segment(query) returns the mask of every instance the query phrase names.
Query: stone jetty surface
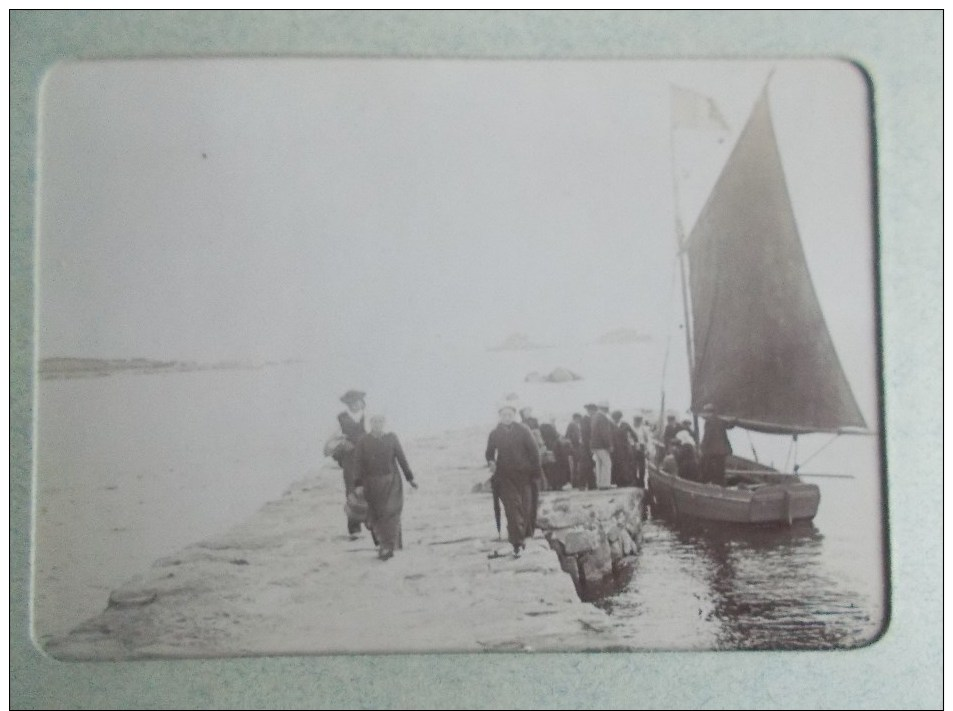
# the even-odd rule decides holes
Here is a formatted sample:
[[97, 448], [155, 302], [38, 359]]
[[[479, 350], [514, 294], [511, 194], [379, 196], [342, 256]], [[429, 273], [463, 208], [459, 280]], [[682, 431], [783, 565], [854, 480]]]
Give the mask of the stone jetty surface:
[[[404, 549], [389, 561], [380, 562], [368, 532], [353, 542], [346, 535], [341, 471], [324, 465], [240, 525], [155, 562], [149, 572], [112, 591], [102, 613], [46, 644], [46, 652], [60, 659], [120, 659], [326, 653], [517, 651], [568, 651], [624, 649], [605, 611], [581, 600], [566, 555], [571, 548], [581, 567], [585, 551], [597, 551], [587, 566], [605, 573], [633, 551], [639, 493], [631, 490], [579, 493], [555, 492], [542, 494], [539, 529], [520, 560], [511, 558], [508, 545], [497, 537], [490, 493], [472, 493], [488, 474], [481, 459], [488, 428], [474, 428], [404, 443], [421, 489], [406, 487], [403, 526]], [[607, 561], [599, 548], [603, 544], [620, 555]]]

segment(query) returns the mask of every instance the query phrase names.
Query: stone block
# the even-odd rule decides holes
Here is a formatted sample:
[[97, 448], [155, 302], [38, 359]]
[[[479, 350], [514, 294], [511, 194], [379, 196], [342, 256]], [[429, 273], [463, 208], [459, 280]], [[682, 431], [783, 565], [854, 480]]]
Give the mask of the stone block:
[[623, 555], [634, 555], [637, 551], [637, 545], [627, 531], [623, 529], [620, 541]]
[[587, 586], [596, 584], [613, 574], [611, 555], [607, 547], [604, 549], [600, 549], [583, 554], [579, 558], [580, 567], [586, 582]]
[[564, 531], [560, 531], [556, 539], [562, 541], [566, 555], [574, 555], [583, 552], [592, 550], [596, 548], [600, 545], [600, 536], [598, 531], [584, 528], [575, 528]]
[[570, 575], [574, 583], [578, 586], [579, 582], [579, 569], [577, 559], [572, 556], [564, 556], [560, 558], [560, 565], [563, 571]]

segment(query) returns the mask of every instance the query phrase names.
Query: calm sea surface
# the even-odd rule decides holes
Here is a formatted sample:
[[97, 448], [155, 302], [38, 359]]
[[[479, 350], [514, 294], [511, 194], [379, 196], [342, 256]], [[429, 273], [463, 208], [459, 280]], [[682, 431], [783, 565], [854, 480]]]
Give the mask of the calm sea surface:
[[630, 581], [623, 591], [597, 603], [610, 613], [620, 634], [632, 645], [646, 649], [822, 649], [858, 646], [875, 639], [884, 621], [883, 572], [879, 562], [870, 558], [871, 543], [862, 527], [851, 525], [858, 515], [854, 508], [856, 483], [852, 480], [819, 480], [822, 492], [821, 507], [813, 523], [800, 523], [791, 528], [755, 528], [673, 520], [648, 508], [642, 535], [642, 546]]
[[[514, 352], [393, 354], [393, 361], [306, 362], [258, 369], [139, 374], [38, 381], [37, 403], [33, 621], [37, 639], [63, 633], [102, 610], [108, 591], [149, 568], [154, 560], [237, 523], [324, 463], [321, 448], [341, 407], [336, 398], [349, 387], [367, 389], [369, 409], [384, 409], [394, 430], [406, 438], [495, 421], [495, 402], [513, 391], [543, 419], [553, 418], [564, 429], [567, 415], [589, 400], [607, 398], [630, 417], [638, 408], [659, 408], [661, 351], [657, 343], [620, 346], [578, 346]], [[883, 615], [880, 475], [876, 440], [868, 438], [842, 438], [819, 453], [808, 469], [851, 475], [852, 479], [815, 479], [822, 489], [821, 509], [812, 527], [771, 533], [709, 534], [648, 518], [634, 578], [625, 591], [603, 602], [630, 643], [647, 648], [825, 647], [858, 644], [874, 637]], [[748, 438], [731, 432], [737, 453], [750, 457], [753, 445], [763, 460], [783, 467], [791, 442], [765, 437]], [[526, 384], [522, 378], [531, 371], [546, 372], [560, 365], [582, 373], [584, 380], [562, 384]], [[802, 436], [800, 462], [828, 442], [826, 436]], [[687, 390], [676, 381], [668, 387], [667, 406], [686, 407]]]

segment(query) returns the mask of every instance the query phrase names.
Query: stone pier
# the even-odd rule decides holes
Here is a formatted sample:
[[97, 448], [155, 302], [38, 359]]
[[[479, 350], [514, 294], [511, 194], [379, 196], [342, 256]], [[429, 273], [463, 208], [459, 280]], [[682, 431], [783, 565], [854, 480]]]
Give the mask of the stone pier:
[[125, 659], [293, 654], [503, 651], [600, 651], [626, 649], [606, 612], [582, 600], [597, 583], [614, 577], [634, 548], [640, 498], [634, 490], [543, 494], [539, 518], [540, 528], [520, 559], [494, 553], [511, 549], [495, 530], [491, 494], [471, 492], [488, 474], [482, 459], [487, 429], [476, 428], [405, 442], [405, 449], [421, 489], [404, 488], [403, 547], [390, 561], [380, 562], [368, 533], [351, 542], [346, 534], [341, 470], [324, 465], [241, 524], [159, 561], [103, 599], [103, 612], [45, 645], [45, 651], [59, 659]]
[[626, 488], [606, 491], [549, 493], [542, 498], [537, 523], [551, 546], [558, 556], [562, 569], [571, 576], [581, 600], [593, 600], [615, 591], [626, 583], [637, 548], [642, 521], [643, 490]]

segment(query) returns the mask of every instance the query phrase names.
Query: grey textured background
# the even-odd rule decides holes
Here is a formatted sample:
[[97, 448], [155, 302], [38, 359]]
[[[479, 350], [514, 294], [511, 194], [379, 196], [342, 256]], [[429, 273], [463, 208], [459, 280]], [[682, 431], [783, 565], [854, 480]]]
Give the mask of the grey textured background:
[[[11, 490], [11, 701], [13, 708], [334, 708], [594, 707], [643, 708], [928, 708], [941, 706], [942, 616], [941, 387], [942, 14], [938, 12], [690, 11], [616, 12], [57, 12], [13, 11], [11, 15]], [[204, 661], [66, 664], [48, 660], [33, 649], [28, 634], [33, 342], [33, 232], [37, 90], [44, 72], [57, 61], [78, 58], [173, 56], [251, 55], [602, 58], [846, 57], [859, 63], [870, 74], [875, 104], [887, 468], [892, 597], [890, 626], [881, 640], [864, 649], [844, 652], [579, 654], [273, 658]]]

